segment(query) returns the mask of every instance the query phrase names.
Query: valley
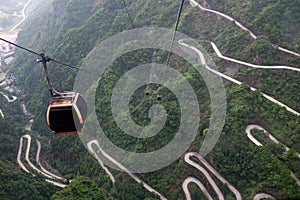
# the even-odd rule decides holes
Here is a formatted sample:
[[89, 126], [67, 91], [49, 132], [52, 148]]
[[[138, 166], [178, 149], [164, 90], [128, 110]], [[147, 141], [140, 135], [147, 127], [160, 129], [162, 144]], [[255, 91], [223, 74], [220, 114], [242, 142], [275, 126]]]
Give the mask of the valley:
[[[226, 91], [227, 113], [224, 127], [216, 144], [209, 153], [202, 156], [200, 148], [210, 128], [210, 95], [199, 72], [184, 61], [177, 55], [172, 55], [169, 64], [188, 79], [197, 95], [201, 112], [198, 132], [191, 144], [184, 154], [168, 166], [156, 171], [138, 174], [133, 172], [122, 164], [124, 158], [113, 157], [107, 153], [108, 148], [92, 135], [66, 136], [51, 134], [43, 118], [49, 95], [41, 71], [32, 67], [33, 61], [29, 60], [26, 53], [1, 41], [1, 81], [0, 122], [3, 127], [17, 116], [22, 115], [14, 127], [18, 131], [10, 140], [14, 142], [16, 170], [27, 178], [46, 184], [50, 199], [59, 199], [65, 195], [83, 195], [79, 191], [85, 191], [86, 183], [98, 187], [94, 195], [102, 194], [104, 199], [235, 199], [290, 199], [300, 197], [300, 154], [299, 138], [300, 125], [299, 120], [298, 87], [300, 67], [297, 61], [300, 54], [293, 48], [282, 47], [277, 43], [266, 40], [266, 45], [276, 51], [273, 62], [264, 62], [253, 46], [262, 37], [225, 12], [214, 10], [219, 5], [209, 1], [188, 0], [184, 5], [184, 13], [179, 30], [201, 43], [212, 59], [186, 38], [174, 41], [174, 45], [184, 53], [198, 60], [198, 65], [208, 73], [223, 79]], [[31, 19], [26, 14], [30, 1], [23, 2], [18, 11], [13, 13], [13, 17], [18, 16], [19, 21], [7, 27], [2, 27], [0, 37], [24, 46], [36, 47], [35, 51], [42, 49], [52, 53], [58, 59], [70, 64], [87, 62], [84, 58], [89, 56], [103, 39], [131, 28], [124, 26], [130, 13], [136, 26], [148, 26], [148, 17], [142, 15], [150, 8], [155, 8], [155, 12], [159, 12], [161, 7], [149, 2], [142, 6], [140, 2], [131, 1], [127, 4], [105, 1], [101, 3], [92, 0], [83, 6], [80, 1], [70, 0], [64, 5], [58, 1], [54, 0], [49, 8], [48, 18]], [[128, 53], [117, 58], [98, 81], [97, 92], [95, 96], [95, 116], [87, 117], [90, 121], [96, 117], [107, 137], [120, 148], [146, 154], [154, 148], [167, 143], [180, 124], [176, 117], [180, 115], [179, 104], [165, 87], [148, 84], [146, 89], [150, 96], [143, 96], [144, 86], [139, 88], [132, 96], [129, 104], [131, 116], [138, 125], [145, 126], [149, 123], [151, 104], [158, 104], [170, 112], [167, 116], [164, 129], [155, 136], [140, 140], [124, 135], [124, 130], [117, 125], [111, 113], [111, 95], [117, 80], [134, 66], [141, 63], [164, 62], [165, 53], [157, 50], [149, 54], [145, 49]], [[54, 83], [60, 88], [71, 88], [77, 72], [51, 65], [50, 73], [54, 74]], [[165, 6], [165, 11], [174, 17], [177, 10], [177, 2], [167, 5], [162, 2], [156, 2]], [[172, 29], [172, 19], [168, 24], [152, 11], [148, 13], [156, 17], [152, 22]], [[151, 83], [159, 79], [159, 71], [150, 72]], [[209, 23], [214, 30], [210, 34], [202, 23]], [[228, 73], [227, 68], [236, 68], [234, 73]], [[186, 29], [191, 24], [200, 29]], [[78, 188], [78, 193], [73, 193], [69, 188]], [[111, 28], [104, 33], [100, 30], [105, 27]], [[82, 177], [88, 177], [89, 181], [81, 182]], [[157, 101], [156, 97], [162, 94], [162, 101]], [[29, 30], [39, 30], [30, 36]], [[85, 12], [80, 12], [73, 7], [82, 8]], [[62, 23], [50, 20], [60, 18]], [[115, 12], [116, 17], [110, 16], [110, 12]], [[93, 191], [86, 189], [88, 194], [92, 195]], [[4, 132], [0, 138], [7, 139]], [[98, 66], [96, 62], [86, 64]], [[236, 47], [237, 40], [242, 45]], [[256, 55], [249, 53], [251, 48]], [[24, 22], [28, 25], [21, 29]], [[37, 145], [31, 145], [33, 139]], [[97, 24], [102, 27], [96, 30]], [[42, 37], [49, 34], [48, 38]], [[215, 24], [211, 22], [216, 19]], [[103, 19], [103, 23], [98, 20]], [[284, 83], [286, 79], [286, 89]]]

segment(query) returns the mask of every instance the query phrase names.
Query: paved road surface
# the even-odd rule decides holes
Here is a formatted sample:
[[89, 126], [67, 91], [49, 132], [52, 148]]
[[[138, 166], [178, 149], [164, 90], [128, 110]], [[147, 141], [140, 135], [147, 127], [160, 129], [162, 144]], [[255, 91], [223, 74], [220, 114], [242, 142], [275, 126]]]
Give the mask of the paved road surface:
[[2, 118], [4, 118], [4, 114], [2, 110], [0, 108], [0, 114]]
[[[167, 199], [164, 196], [154, 189], [149, 185], [143, 181], [135, 175], [132, 173], [125, 167], [120, 163], [105, 152], [100, 146], [98, 140], [94, 139], [96, 140], [91, 140], [91, 141], [87, 143], [87, 145], [90, 151], [94, 153], [100, 153], [104, 156], [114, 164], [120, 169], [125, 172], [130, 176], [137, 182], [141, 184], [142, 184], [142, 186], [150, 192], [154, 194], [160, 198], [160, 199], [165, 200]], [[98, 149], [96, 152], [92, 147], [92, 144], [96, 144]]]
[[[248, 125], [246, 128], [246, 132], [249, 139], [258, 146], [264, 146], [251, 134], [251, 130], [254, 129], [260, 130], [264, 132], [269, 138], [272, 141], [277, 144], [279, 144], [283, 145], [287, 153], [290, 149], [290, 148], [286, 146], [286, 145], [281, 142], [275, 137], [271, 134], [266, 131], [265, 129], [260, 126], [256, 125]], [[300, 154], [297, 152], [298, 157], [300, 158]]]
[[189, 178], [185, 179], [184, 183], [182, 185], [183, 190], [186, 196], [186, 198], [187, 200], [191, 200], [191, 196], [189, 191], [188, 188], [188, 184], [193, 183], [194, 183], [202, 190], [204, 194], [207, 198], [209, 200], [213, 200], [213, 199], [203, 184], [197, 179], [193, 177], [187, 177]]
[[100, 146], [98, 140], [93, 140], [91, 141], [87, 144], [88, 148], [96, 158], [98, 161], [100, 165], [105, 171], [109, 176], [113, 184], [115, 183], [115, 179], [113, 175], [110, 171], [104, 164], [103, 162], [95, 151], [92, 147], [93, 143], [94, 144], [100, 149]]
[[214, 167], [209, 164], [199, 153], [194, 153], [196, 152], [192, 153], [195, 157], [197, 157], [200, 162], [201, 160], [201, 163], [215, 175], [222, 183], [227, 185], [230, 191], [231, 190], [233, 192], [236, 197], [237, 200], [241, 200], [242, 198], [240, 192], [234, 187], [225, 179], [219, 174], [220, 173], [216, 171]]
[[31, 136], [29, 135], [25, 135], [21, 137], [20, 143], [23, 142], [23, 138], [27, 139], [27, 146], [25, 154], [25, 159], [31, 168], [38, 172], [40, 174], [50, 179], [54, 177], [52, 177], [49, 175], [45, 173], [40, 170], [30, 161], [29, 156], [31, 145]]
[[18, 23], [12, 28], [11, 28], [9, 32], [12, 32], [25, 21], [27, 17], [26, 16], [26, 10], [28, 6], [31, 2], [33, 0], [29, 0], [24, 6], [21, 12], [22, 14], [22, 18], [23, 16], [22, 20]]
[[[188, 0], [190, 1], [190, 5], [194, 7], [198, 7], [202, 10], [208, 12], [216, 14], [232, 22], [233, 22], [239, 27], [244, 30], [248, 32], [253, 39], [256, 39], [257, 37], [253, 32], [244, 26], [239, 22], [235, 19], [225, 14], [218, 11], [213, 10], [205, 8], [199, 4], [199, 3], [194, 0]], [[296, 52], [294, 52], [290, 50], [280, 47], [277, 48], [282, 51], [293, 55], [296, 56], [300, 57], [300, 54]]]
[[41, 144], [39, 140], [36, 140], [38, 148], [37, 149], [36, 157], [36, 161], [39, 165], [42, 171], [47, 174], [54, 178], [59, 180], [67, 182], [66, 181], [68, 180], [66, 179], [65, 178], [54, 174], [45, 169], [40, 162], [40, 161], [39, 157], [40, 159]]
[[0, 92], [0, 94], [2, 94], [6, 99], [9, 103], [11, 103], [17, 100], [17, 97], [16, 96], [12, 96], [12, 99], [10, 99], [7, 95], [2, 92]]
[[[274, 136], [270, 134], [263, 128], [257, 125], [248, 125], [246, 128], [245, 132], [246, 132], [248, 137], [255, 145], [259, 146], [263, 146], [256, 138], [255, 139], [251, 133], [251, 130], [254, 129], [256, 129], [264, 131], [264, 133], [268, 135], [269, 137], [274, 143], [279, 144], [279, 143], [283, 145], [285, 147], [286, 151], [289, 151], [290, 149], [282, 143], [277, 140]], [[300, 187], [300, 181], [292, 171], [291, 172], [291, 176], [296, 182]], [[298, 153], [297, 153], [299, 158], [300, 158], [300, 154]]]
[[21, 160], [22, 149], [23, 147], [23, 136], [22, 138], [21, 136], [20, 141], [17, 157], [17, 161], [19, 165], [25, 172], [30, 173], [29, 171], [25, 166]]
[[[21, 160], [22, 149], [23, 145], [23, 140], [24, 138], [27, 139], [27, 145], [25, 155], [25, 159], [31, 168], [33, 169], [40, 174], [48, 178], [44, 180], [55, 185], [62, 188], [66, 187], [67, 185], [51, 180], [48, 179], [55, 179], [58, 177], [58, 179], [62, 180], [66, 180], [63, 178], [55, 175], [53, 177], [51, 172], [48, 174], [40, 170], [35, 166], [33, 164], [30, 160], [29, 158], [29, 154], [31, 146], [31, 136], [29, 135], [25, 135], [20, 138], [19, 151], [18, 149], [17, 161], [19, 165], [25, 172], [29, 173], [34, 176], [36, 176], [33, 174], [26, 168]], [[39, 156], [39, 151], [38, 154]], [[40, 149], [39, 150], [40, 152]], [[39, 161], [39, 158], [38, 159]]]
[[272, 196], [268, 194], [264, 193], [258, 193], [260, 194], [256, 194], [253, 199], [254, 200], [258, 200], [266, 198], [274, 199], [274, 200], [276, 199]]
[[229, 57], [223, 56], [217, 47], [215, 43], [211, 42], [211, 45], [213, 48], [218, 57], [223, 59], [226, 60], [243, 65], [248, 66], [253, 68], [266, 69], [277, 69], [290, 70], [300, 72], [300, 68], [296, 68], [288, 66], [267, 66], [257, 65], [253, 64], [238, 60], [234, 59]]
[[[239, 85], [243, 84], [239, 81], [229, 76], [219, 72], [214, 69], [210, 68], [207, 64], [203, 55], [201, 51], [195, 47], [187, 44], [182, 41], [184, 40], [179, 40], [178, 43], [182, 46], [186, 47], [196, 52], [198, 55], [200, 59], [200, 62], [204, 65], [206, 69], [215, 74], [223, 78]], [[286, 110], [296, 115], [300, 116], [300, 114], [299, 112], [294, 110], [283, 103], [268, 95], [264, 93], [262, 93], [263, 97], [264, 97], [270, 101], [279, 105], [286, 108]], [[253, 91], [257, 90], [256, 88], [252, 87], [249, 88]]]
[[[190, 157], [194, 155], [193, 153], [187, 153], [184, 158], [185, 162], [199, 170], [206, 178], [216, 193], [218, 197], [219, 200], [224, 200], [224, 197], [222, 193], [217, 185], [208, 172], [202, 167], [198, 164], [191, 160]], [[203, 191], [204, 193], [206, 192], [204, 191]]]
[[[219, 172], [216, 171], [214, 167], [209, 164], [198, 152], [190, 152], [185, 155], [185, 160], [187, 156], [188, 157], [194, 156], [215, 176], [224, 184], [226, 184], [228, 186], [229, 190], [231, 190], [235, 196], [237, 200], [241, 200], [242, 198], [240, 192], [225, 179], [221, 176]], [[194, 162], [190, 160], [189, 165], [191, 161], [192, 162]]]

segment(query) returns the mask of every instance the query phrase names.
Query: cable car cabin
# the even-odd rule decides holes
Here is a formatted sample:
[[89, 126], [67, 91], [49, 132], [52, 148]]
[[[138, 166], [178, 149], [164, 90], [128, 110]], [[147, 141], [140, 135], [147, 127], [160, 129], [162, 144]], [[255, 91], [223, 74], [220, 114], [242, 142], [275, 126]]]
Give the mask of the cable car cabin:
[[57, 134], [76, 134], [81, 133], [84, 126], [84, 123], [87, 112], [87, 106], [86, 102], [82, 96], [78, 93], [74, 92], [69, 92], [65, 93], [62, 93], [58, 95], [55, 95], [52, 97], [48, 107], [47, 114], [47, 121], [49, 128]]

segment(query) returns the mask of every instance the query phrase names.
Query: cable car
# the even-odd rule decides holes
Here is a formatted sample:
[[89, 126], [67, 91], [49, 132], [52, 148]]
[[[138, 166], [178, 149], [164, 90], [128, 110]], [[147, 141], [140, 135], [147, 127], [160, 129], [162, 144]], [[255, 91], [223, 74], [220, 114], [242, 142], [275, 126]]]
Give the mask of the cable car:
[[41, 58], [43, 59], [37, 61], [42, 63], [45, 71], [46, 79], [48, 83], [51, 96], [50, 102], [47, 109], [46, 118], [49, 128], [57, 134], [76, 134], [81, 133], [84, 127], [84, 124], [87, 113], [87, 104], [83, 96], [76, 92], [59, 92], [55, 90], [51, 81], [48, 70], [47, 63], [52, 59], [40, 53]]
[[157, 95], [157, 100], [161, 101], [161, 96], [159, 95]]
[[57, 134], [76, 134], [81, 133], [84, 126], [84, 121], [86, 117], [87, 111], [87, 106], [85, 101], [83, 97], [79, 93], [73, 92], [68, 92], [66, 93], [61, 93], [57, 95], [52, 96], [47, 110], [47, 123], [50, 129]]

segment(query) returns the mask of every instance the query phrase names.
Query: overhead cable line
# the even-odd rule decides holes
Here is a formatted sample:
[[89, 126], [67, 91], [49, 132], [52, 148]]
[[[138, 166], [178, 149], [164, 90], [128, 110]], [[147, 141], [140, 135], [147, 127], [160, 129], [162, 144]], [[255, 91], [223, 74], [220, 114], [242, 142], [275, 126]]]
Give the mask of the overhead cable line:
[[[175, 38], [179, 23], [182, 11], [184, 2], [184, 0], [181, 0], [181, 2], [179, 6], [177, 17], [175, 24], [175, 26], [171, 40], [171, 41], [170, 45], [169, 50], [166, 61], [166, 67], [167, 68], [173, 46], [173, 41], [174, 43]], [[157, 100], [161, 100], [162, 99], [161, 95], [158, 94], [157, 96]], [[166, 69], [165, 69], [163, 73], [163, 79], [164, 81], [166, 70]]]
[[128, 9], [126, 4], [125, 0], [122, 0], [125, 10], [126, 8], [127, 15], [131, 24], [132, 28], [136, 28], [135, 27], [133, 23], [133, 21], [131, 17]]
[[171, 41], [169, 50], [166, 62], [166, 64], [167, 66], [170, 58], [173, 45], [174, 40], [176, 35], [176, 31], [177, 31], [181, 15], [184, 2], [184, 0], [181, 0], [180, 6], [179, 7], [176, 21], [174, 30], [173, 35]]
[[[36, 55], [41, 57], [43, 60], [45, 56], [46, 55], [42, 53], [38, 53], [31, 50], [22, 46], [16, 44], [10, 41], [4, 39], [0, 37], [0, 41], [1, 40], [15, 46], [28, 52]], [[75, 67], [65, 63], [55, 60], [47, 56], [47, 62], [52, 61], [61, 65], [71, 68], [79, 70], [79, 68]]]
[[41, 56], [41, 54], [35, 52], [26, 48], [21, 46], [9, 41], [2, 38], [0, 38], [0, 40], [1, 40], [5, 42], [15, 46], [29, 52], [36, 55]]

